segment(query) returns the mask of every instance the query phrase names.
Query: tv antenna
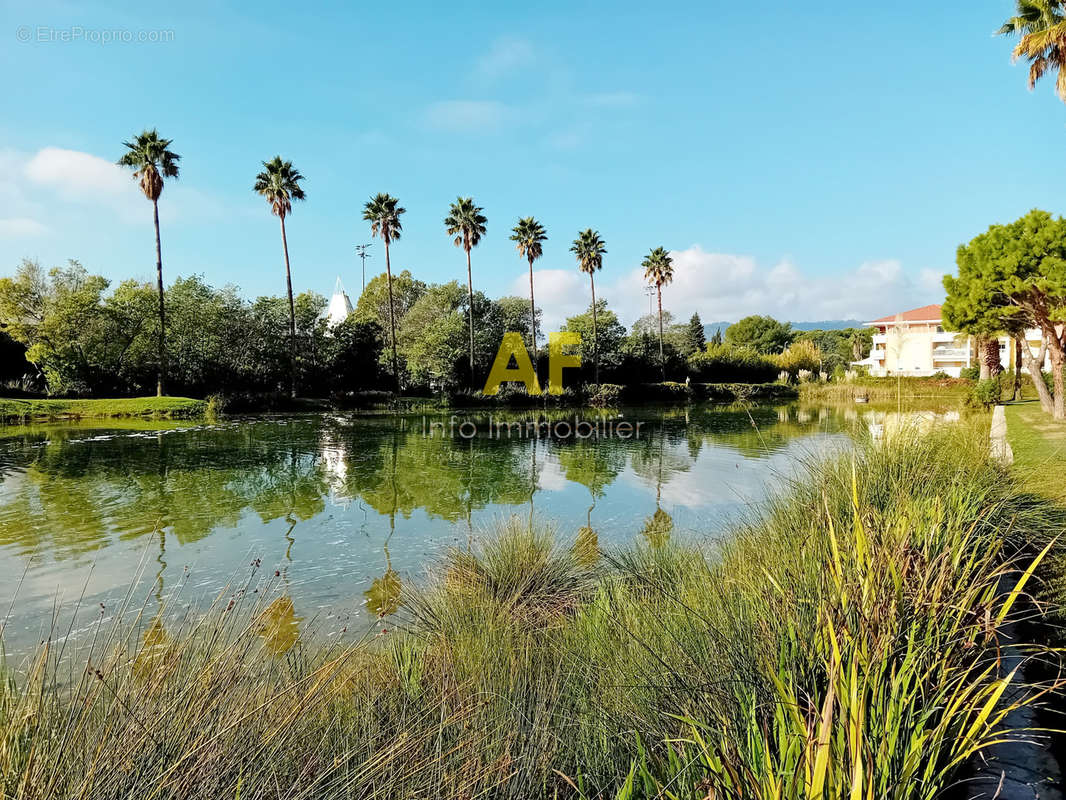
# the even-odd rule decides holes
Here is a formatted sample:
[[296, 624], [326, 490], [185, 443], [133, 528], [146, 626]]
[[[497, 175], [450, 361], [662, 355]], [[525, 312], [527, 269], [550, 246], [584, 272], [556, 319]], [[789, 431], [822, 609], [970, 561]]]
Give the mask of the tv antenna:
[[355, 250], [357, 254], [361, 259], [362, 263], [362, 290], [365, 291], [366, 282], [365, 279], [365, 258], [372, 257], [367, 251], [373, 244], [362, 244], [356, 246]]

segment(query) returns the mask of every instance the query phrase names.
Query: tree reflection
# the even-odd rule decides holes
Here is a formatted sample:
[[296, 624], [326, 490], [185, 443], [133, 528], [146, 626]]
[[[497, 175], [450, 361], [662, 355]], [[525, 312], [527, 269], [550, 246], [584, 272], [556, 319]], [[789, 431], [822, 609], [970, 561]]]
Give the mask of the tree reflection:
[[[297, 524], [323, 515], [333, 494], [357, 501], [390, 520], [390, 536], [398, 518], [407, 519], [418, 510], [436, 519], [471, 524], [474, 512], [492, 506], [528, 505], [532, 517], [544, 460], [555, 459], [565, 480], [585, 486], [591, 499], [585, 525], [592, 533], [595, 506], [627, 466], [656, 489], [659, 531], [663, 522], [661, 499], [665, 486], [695, 464], [705, 446], [726, 447], [750, 458], [765, 458], [798, 436], [843, 430], [841, 414], [802, 413], [798, 407], [698, 408], [658, 412], [656, 427], [644, 427], [639, 438], [562, 439], [540, 440], [490, 431], [487, 416], [471, 417], [480, 433], [464, 440], [446, 430], [451, 415], [430, 418], [446, 427], [429, 436], [421, 417], [343, 417], [317, 416], [251, 421], [182, 429], [145, 421], [118, 421], [101, 430], [79, 425], [7, 429], [0, 436], [0, 459], [6, 467], [0, 482], [0, 544], [22, 553], [47, 552], [57, 559], [80, 557], [120, 539], [158, 538], [159, 582], [173, 541], [186, 546], [222, 528], [239, 528], [250, 512], [263, 522], [286, 521], [286, 557], [291, 559]], [[492, 420], [526, 423], [573, 418], [574, 412], [493, 413]]]

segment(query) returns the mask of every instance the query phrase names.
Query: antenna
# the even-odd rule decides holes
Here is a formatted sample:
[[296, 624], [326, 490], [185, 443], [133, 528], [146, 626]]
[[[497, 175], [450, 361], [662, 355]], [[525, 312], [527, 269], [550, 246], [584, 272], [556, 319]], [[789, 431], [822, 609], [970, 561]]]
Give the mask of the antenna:
[[357, 254], [361, 259], [362, 263], [362, 290], [365, 291], [366, 282], [365, 279], [365, 259], [372, 256], [366, 252], [372, 245], [372, 243], [369, 244], [364, 244], [358, 245], [354, 248]]

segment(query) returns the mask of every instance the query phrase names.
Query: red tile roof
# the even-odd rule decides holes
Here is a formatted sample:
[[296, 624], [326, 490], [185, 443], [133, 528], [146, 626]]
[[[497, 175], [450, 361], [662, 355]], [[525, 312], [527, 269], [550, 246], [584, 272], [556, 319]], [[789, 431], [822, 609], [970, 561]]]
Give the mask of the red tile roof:
[[932, 304], [907, 311], [900, 314], [889, 315], [873, 321], [869, 324], [893, 323], [900, 319], [905, 322], [934, 321], [939, 322], [942, 317], [941, 305], [937, 304]]

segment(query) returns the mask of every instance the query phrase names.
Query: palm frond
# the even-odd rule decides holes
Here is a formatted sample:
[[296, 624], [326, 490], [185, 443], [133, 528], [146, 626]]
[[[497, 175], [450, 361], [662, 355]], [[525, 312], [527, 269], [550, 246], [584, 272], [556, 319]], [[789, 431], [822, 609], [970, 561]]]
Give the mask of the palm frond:
[[533, 217], [520, 218], [514, 227], [510, 240], [516, 242], [516, 248], [522, 256], [531, 260], [539, 259], [543, 254], [542, 243], [548, 239], [545, 228]]
[[673, 271], [672, 260], [667, 250], [662, 247], [657, 247], [646, 256], [641, 265], [645, 269], [644, 277], [652, 286], [661, 287], [670, 284], [673, 279]]
[[264, 169], [256, 177], [253, 190], [264, 197], [270, 205], [273, 214], [283, 218], [291, 212], [291, 200], [305, 200], [307, 195], [299, 183], [305, 178], [293, 165], [291, 161], [285, 161], [278, 155], [273, 160], [262, 162]]
[[1012, 51], [1012, 62], [1024, 58], [1030, 61], [1028, 84], [1031, 91], [1042, 77], [1051, 70], [1057, 72], [1056, 93], [1066, 103], [1066, 80], [1061, 69], [1066, 62], [1066, 6], [1062, 0], [1018, 0], [1017, 14], [1006, 21], [996, 33], [1000, 35], [1018, 35], [1020, 39]]
[[371, 229], [372, 235], [380, 237], [387, 243], [401, 239], [402, 229], [401, 215], [405, 213], [405, 208], [398, 206], [398, 199], [386, 193], [379, 193], [365, 204], [363, 218], [371, 223]]
[[483, 209], [475, 204], [472, 197], [460, 197], [450, 206], [449, 213], [444, 222], [448, 235], [453, 236], [455, 245], [468, 250], [473, 247], [478, 245], [482, 236], [486, 233], [487, 218], [481, 213]]
[[605, 243], [598, 232], [590, 228], [579, 233], [578, 238], [574, 240], [570, 249], [575, 255], [581, 271], [590, 274], [602, 269], [603, 255], [607, 253]]
[[132, 177], [139, 182], [143, 192], [148, 199], [156, 201], [161, 194], [165, 178], [177, 178], [179, 174], [178, 162], [182, 156], [170, 150], [172, 140], [162, 138], [155, 129], [146, 130], [131, 140], [122, 142], [127, 151], [118, 159], [117, 164], [134, 169]]

